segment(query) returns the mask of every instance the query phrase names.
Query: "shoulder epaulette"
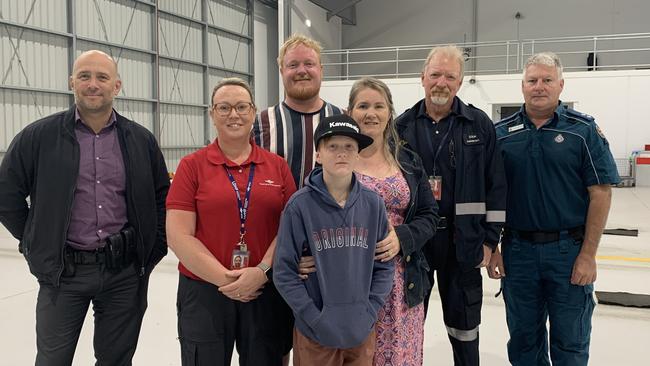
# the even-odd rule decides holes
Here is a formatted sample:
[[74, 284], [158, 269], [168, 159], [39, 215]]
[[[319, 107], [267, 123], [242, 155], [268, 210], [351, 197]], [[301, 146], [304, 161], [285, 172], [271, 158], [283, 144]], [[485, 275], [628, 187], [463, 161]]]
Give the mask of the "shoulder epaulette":
[[506, 125], [509, 127], [519, 122], [520, 122], [520, 116], [518, 112], [515, 113], [501, 120], [496, 123], [496, 127], [500, 127], [501, 126]]
[[573, 122], [580, 122], [589, 124], [590, 123], [594, 122], [595, 118], [587, 114], [579, 112], [575, 110], [566, 107], [564, 115], [569, 120]]

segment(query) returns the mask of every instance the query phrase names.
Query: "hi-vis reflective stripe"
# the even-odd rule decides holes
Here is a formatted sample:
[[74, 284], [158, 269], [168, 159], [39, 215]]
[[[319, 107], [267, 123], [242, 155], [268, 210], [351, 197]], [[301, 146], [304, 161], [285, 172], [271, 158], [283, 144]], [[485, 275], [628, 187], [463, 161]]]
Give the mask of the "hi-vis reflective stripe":
[[465, 342], [477, 340], [478, 336], [479, 327], [478, 326], [470, 330], [461, 330], [453, 328], [447, 326], [447, 331], [450, 336], [460, 341], [465, 341]]
[[477, 215], [486, 214], [486, 206], [484, 202], [474, 202], [472, 203], [457, 203], [455, 207], [456, 209], [456, 215]]
[[506, 212], [503, 210], [488, 210], [486, 213], [486, 222], [505, 222], [506, 216]]

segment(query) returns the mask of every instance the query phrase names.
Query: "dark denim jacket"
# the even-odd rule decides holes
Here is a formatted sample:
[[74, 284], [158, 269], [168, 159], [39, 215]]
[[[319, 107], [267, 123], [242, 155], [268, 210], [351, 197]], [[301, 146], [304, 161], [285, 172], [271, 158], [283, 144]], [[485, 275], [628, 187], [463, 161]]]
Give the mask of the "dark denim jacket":
[[433, 197], [427, 175], [420, 159], [413, 151], [403, 147], [400, 151], [399, 161], [402, 166], [402, 173], [407, 182], [410, 193], [410, 199], [403, 224], [395, 227], [396, 234], [400, 242], [402, 256], [405, 263], [404, 293], [406, 302], [409, 307], [413, 307], [423, 302], [425, 295], [431, 287], [428, 274], [429, 267], [424, 255], [423, 249], [429, 240], [434, 236], [439, 218], [437, 204]]

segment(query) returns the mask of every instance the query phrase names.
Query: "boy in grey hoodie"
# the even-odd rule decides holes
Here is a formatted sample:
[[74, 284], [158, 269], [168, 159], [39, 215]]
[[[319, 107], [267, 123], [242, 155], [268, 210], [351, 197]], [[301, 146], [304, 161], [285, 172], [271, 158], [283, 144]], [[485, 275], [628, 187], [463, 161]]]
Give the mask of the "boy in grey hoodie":
[[[383, 200], [374, 192], [366, 188], [356, 180], [353, 171], [360, 150], [372, 144], [372, 138], [359, 133], [359, 127], [353, 119], [345, 115], [337, 115], [323, 119], [315, 131], [316, 159], [323, 166], [312, 171], [304, 187], [293, 195], [284, 209], [278, 234], [273, 271], [274, 284], [295, 314], [293, 365], [339, 366], [344, 365], [372, 365], [375, 344], [374, 324], [378, 313], [391, 289], [395, 263], [374, 261], [375, 244], [386, 236], [389, 228]], [[304, 280], [299, 277], [299, 260], [306, 252], [314, 257], [317, 271]]]

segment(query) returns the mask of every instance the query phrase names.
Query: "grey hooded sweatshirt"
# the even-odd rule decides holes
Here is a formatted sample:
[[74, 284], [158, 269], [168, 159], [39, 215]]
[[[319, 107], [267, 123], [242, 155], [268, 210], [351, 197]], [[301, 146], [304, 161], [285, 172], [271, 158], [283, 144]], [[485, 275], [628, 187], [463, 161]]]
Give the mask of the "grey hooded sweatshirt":
[[[358, 346], [368, 337], [377, 319], [377, 315], [392, 287], [394, 268], [393, 261], [383, 263], [374, 259], [376, 243], [387, 236], [389, 226], [383, 200], [374, 192], [360, 184], [353, 175], [350, 194], [343, 208], [338, 205], [328, 191], [324, 183], [322, 168], [316, 168], [310, 175], [305, 186], [292, 196], [284, 209], [280, 224], [273, 266], [273, 281], [279, 292], [292, 309], [296, 319], [295, 325], [303, 335], [326, 347], [344, 349]], [[314, 256], [316, 269], [307, 280], [299, 279], [298, 272], [300, 257], [306, 254]]]

